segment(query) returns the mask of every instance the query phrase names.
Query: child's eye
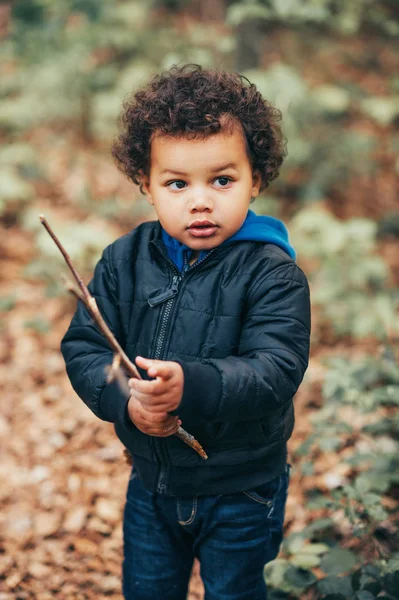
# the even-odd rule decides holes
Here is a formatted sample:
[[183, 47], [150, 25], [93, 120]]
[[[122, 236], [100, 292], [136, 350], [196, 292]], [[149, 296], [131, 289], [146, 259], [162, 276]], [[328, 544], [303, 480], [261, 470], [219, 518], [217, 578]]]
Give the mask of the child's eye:
[[214, 183], [219, 182], [219, 186], [218, 184], [216, 187], [226, 187], [230, 184], [232, 180], [228, 177], [219, 177], [214, 180]]
[[[178, 180], [167, 183], [167, 187], [175, 191], [183, 189], [186, 185], [187, 184], [183, 181], [181, 180]], [[177, 187], [172, 187], [172, 186], [176, 186]]]

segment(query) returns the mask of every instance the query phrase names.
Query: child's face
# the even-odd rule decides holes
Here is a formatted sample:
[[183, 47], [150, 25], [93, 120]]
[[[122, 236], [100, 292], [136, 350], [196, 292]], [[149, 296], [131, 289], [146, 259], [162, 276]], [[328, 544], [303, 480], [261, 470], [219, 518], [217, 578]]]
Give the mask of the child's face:
[[[261, 181], [259, 175], [254, 174], [247, 154], [245, 139], [241, 127], [236, 126], [232, 133], [217, 133], [205, 139], [198, 139], [155, 137], [151, 145], [151, 165], [149, 177], [143, 178], [143, 185], [150, 203], [154, 206], [161, 224], [170, 235], [195, 251], [208, 250], [217, 246], [237, 232], [245, 220], [251, 199], [259, 194]], [[208, 224], [201, 226], [206, 220]]]

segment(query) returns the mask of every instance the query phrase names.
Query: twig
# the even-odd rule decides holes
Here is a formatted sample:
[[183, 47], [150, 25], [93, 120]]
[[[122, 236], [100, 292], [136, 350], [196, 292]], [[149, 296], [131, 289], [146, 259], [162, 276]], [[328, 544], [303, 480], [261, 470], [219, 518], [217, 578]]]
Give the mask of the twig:
[[[40, 214], [39, 219], [59, 249], [65, 260], [78, 286], [78, 288], [71, 282], [66, 281], [66, 288], [80, 300], [81, 300], [114, 351], [114, 359], [112, 365], [107, 367], [107, 381], [114, 377], [118, 382], [123, 392], [127, 392], [127, 398], [130, 394], [126, 381], [120, 367], [122, 363], [129, 376], [142, 379], [139, 372], [136, 367], [130, 360], [116, 339], [103, 318], [99, 310], [95, 299], [90, 293], [76, 269], [73, 265], [69, 255], [55, 234], [44, 216]], [[180, 426], [175, 435], [191, 447], [204, 459], [208, 458], [207, 454], [197, 440]]]
[[112, 348], [115, 352], [120, 354], [122, 363], [133, 377], [142, 379], [137, 369], [127, 356], [104, 320], [97, 306], [95, 298], [91, 294], [74, 266], [69, 255], [61, 243], [43, 215], [39, 215], [39, 219], [59, 249], [65, 260], [80, 290], [76, 290], [75, 286], [68, 282], [66, 287], [70, 291], [82, 301]]
[[107, 383], [112, 383], [110, 382], [116, 381], [121, 391], [126, 397], [130, 397], [130, 390], [126, 376], [123, 373], [120, 367], [120, 355], [115, 353], [112, 365], [106, 365]]
[[75, 295], [77, 299], [83, 301], [81, 302], [85, 303], [85, 298], [79, 288], [77, 288], [75, 284], [67, 279], [65, 275], [61, 275], [61, 279], [63, 283], [65, 288], [74, 295]]

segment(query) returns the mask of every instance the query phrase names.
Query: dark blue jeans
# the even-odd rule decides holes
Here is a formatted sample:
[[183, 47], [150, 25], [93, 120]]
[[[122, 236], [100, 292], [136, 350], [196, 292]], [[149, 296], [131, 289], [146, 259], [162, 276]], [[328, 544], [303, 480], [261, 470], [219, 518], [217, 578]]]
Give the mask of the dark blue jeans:
[[124, 541], [123, 592], [126, 600], [185, 600], [194, 557], [199, 558], [201, 577], [204, 583], [206, 600], [267, 600], [267, 590], [263, 575], [263, 566], [277, 556], [283, 536], [283, 525], [291, 465], [288, 463], [284, 472], [272, 481], [254, 489], [231, 494], [184, 497], [170, 497], [147, 491], [139, 480], [133, 467], [128, 487], [123, 526]]

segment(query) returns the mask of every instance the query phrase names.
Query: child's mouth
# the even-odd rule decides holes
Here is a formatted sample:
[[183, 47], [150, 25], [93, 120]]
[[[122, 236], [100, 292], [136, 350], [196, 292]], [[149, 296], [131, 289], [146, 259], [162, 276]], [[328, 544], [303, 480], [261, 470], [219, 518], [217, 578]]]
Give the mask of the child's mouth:
[[206, 221], [197, 221], [193, 223], [188, 227], [189, 233], [195, 237], [208, 237], [214, 234], [218, 226], [212, 222]]

